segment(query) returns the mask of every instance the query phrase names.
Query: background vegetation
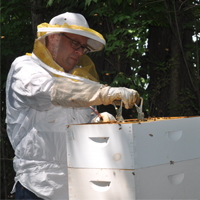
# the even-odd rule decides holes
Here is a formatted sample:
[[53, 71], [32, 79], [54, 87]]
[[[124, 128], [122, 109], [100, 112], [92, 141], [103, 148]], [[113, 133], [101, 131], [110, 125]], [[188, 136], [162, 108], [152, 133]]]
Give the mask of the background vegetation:
[[[10, 193], [14, 180], [14, 173], [12, 164], [12, 160], [14, 156], [13, 150], [7, 137], [5, 119], [5, 87], [7, 75], [11, 64], [15, 58], [28, 52], [32, 52], [33, 45], [35, 38], [37, 25], [43, 22], [49, 22], [52, 17], [67, 11], [79, 13], [83, 14], [89, 22], [90, 27], [102, 33], [107, 42], [106, 48], [101, 52], [89, 54], [95, 63], [102, 83], [114, 86], [121, 86], [136, 89], [144, 99], [144, 109], [145, 117], [178, 116], [192, 116], [200, 114], [200, 92], [199, 53], [200, 49], [199, 45], [200, 15], [200, 0], [87, 0], [1, 0], [1, 7], [1, 103], [1, 136], [0, 140], [1, 148], [1, 199], [11, 199], [14, 197]], [[124, 118], [136, 118], [135, 109], [125, 110], [124, 108], [123, 113]], [[99, 111], [107, 111], [115, 115], [114, 106], [100, 106]]]

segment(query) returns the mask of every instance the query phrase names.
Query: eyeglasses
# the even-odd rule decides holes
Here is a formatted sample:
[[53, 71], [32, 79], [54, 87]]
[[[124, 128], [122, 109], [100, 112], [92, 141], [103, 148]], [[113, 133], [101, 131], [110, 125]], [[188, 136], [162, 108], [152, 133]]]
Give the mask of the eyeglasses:
[[63, 33], [64, 34], [60, 34], [62, 35], [70, 40], [71, 40], [71, 47], [76, 50], [79, 50], [77, 49], [82, 48], [83, 49], [83, 53], [86, 54], [90, 52], [91, 50], [86, 46], [81, 45], [80, 43], [70, 38]]

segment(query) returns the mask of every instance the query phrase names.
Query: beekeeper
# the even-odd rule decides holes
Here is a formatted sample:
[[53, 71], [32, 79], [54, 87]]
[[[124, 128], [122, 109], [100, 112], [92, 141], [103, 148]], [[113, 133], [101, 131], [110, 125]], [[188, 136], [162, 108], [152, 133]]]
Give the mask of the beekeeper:
[[54, 17], [49, 23], [43, 23], [38, 26], [38, 37], [35, 41], [32, 54], [28, 54], [15, 59], [8, 74], [6, 90], [7, 118], [7, 130], [10, 141], [15, 152], [14, 163], [14, 169], [16, 172], [15, 182], [12, 193], [16, 192], [16, 199], [68, 199], [68, 174], [66, 144], [66, 128], [68, 124], [86, 123], [90, 123], [93, 117], [94, 112], [89, 106], [105, 104], [104, 105], [112, 104], [114, 100], [122, 100], [127, 109], [133, 107], [134, 103], [138, 103], [140, 98], [138, 93], [134, 90], [126, 88], [116, 88], [103, 85], [99, 83], [98, 77], [93, 63], [86, 54], [89, 52], [93, 52], [102, 50], [106, 43], [101, 34], [89, 28], [87, 21], [81, 14], [71, 13], [68, 12]]

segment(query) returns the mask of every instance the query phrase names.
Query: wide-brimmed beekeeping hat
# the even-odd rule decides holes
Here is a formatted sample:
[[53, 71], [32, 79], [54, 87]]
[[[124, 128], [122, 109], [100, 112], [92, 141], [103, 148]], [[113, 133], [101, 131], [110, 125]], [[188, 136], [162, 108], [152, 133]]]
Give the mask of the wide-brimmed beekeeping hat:
[[49, 23], [43, 23], [39, 25], [38, 24], [38, 29], [37, 33], [38, 39], [39, 39], [48, 35], [63, 32], [75, 34], [87, 37], [88, 38], [87, 42], [88, 48], [92, 51], [90, 52], [98, 51], [102, 50], [106, 44], [105, 40], [101, 34], [94, 30], [90, 28], [84, 16], [80, 14], [76, 13], [67, 12], [62, 14], [61, 14], [51, 19]]

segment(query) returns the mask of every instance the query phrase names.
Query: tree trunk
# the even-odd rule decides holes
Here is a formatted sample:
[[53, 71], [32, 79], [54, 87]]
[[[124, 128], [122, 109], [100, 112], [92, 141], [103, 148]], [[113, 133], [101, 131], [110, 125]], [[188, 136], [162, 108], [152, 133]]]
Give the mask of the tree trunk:
[[169, 100], [170, 100], [169, 113], [170, 116], [174, 116], [178, 114], [177, 113], [176, 107], [179, 103], [178, 96], [179, 98], [180, 86], [180, 72], [179, 74], [180, 68], [180, 63], [181, 57], [180, 59], [181, 53], [181, 51], [178, 43], [177, 40], [174, 35], [173, 35], [171, 39], [171, 56], [172, 62], [170, 62], [171, 67], [170, 68], [170, 83]]
[[44, 11], [43, 6], [43, 0], [30, 0], [31, 5], [31, 9], [32, 25], [32, 32], [35, 38], [36, 36], [37, 38], [37, 26], [42, 23], [44, 22], [44, 18], [43, 15]]
[[150, 81], [148, 89], [149, 93], [149, 115], [152, 116], [164, 116], [168, 115], [166, 107], [167, 109], [166, 103], [168, 102], [169, 98], [168, 89], [169, 91], [169, 67], [167, 63], [169, 56], [170, 43], [171, 37], [171, 33], [170, 29], [166, 28], [158, 27], [149, 27], [148, 48], [147, 58], [149, 69]]

